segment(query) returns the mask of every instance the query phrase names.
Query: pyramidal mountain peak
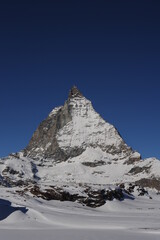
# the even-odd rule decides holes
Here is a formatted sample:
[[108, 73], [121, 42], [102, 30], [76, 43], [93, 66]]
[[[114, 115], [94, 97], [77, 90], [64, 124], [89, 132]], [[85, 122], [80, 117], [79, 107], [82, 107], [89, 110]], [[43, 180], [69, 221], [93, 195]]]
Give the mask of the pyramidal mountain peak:
[[13, 154], [0, 160], [0, 181], [2, 186], [15, 188], [20, 187], [22, 192], [30, 194], [49, 200], [53, 199], [62, 200], [78, 201], [88, 206], [95, 207], [105, 204], [106, 200], [116, 198], [120, 200], [126, 197], [126, 193], [129, 198], [133, 198], [134, 188], [136, 192], [143, 190], [141, 194], [148, 192], [143, 188], [160, 190], [160, 174], [158, 169], [160, 168], [160, 161], [154, 158], [141, 159], [141, 155], [126, 144], [114, 126], [103, 119], [94, 109], [91, 102], [79, 91], [77, 87], [73, 86], [70, 91], [68, 98], [63, 105], [55, 108], [51, 111], [46, 119], [42, 121], [34, 133], [26, 148], [20, 152]]
[[98, 147], [109, 154], [113, 155], [117, 154], [119, 159], [130, 156], [133, 158], [134, 153], [132, 149], [127, 146], [124, 141], [120, 136], [118, 132], [114, 127], [114, 126], [104, 121], [98, 113], [94, 109], [91, 102], [83, 96], [77, 87], [73, 86], [69, 93], [69, 97], [63, 106], [52, 110], [47, 119], [43, 121], [35, 132], [29, 144], [26, 149], [26, 154], [30, 157], [36, 157], [53, 158], [59, 161], [64, 161], [71, 157], [75, 157], [79, 155], [89, 147]]
[[71, 89], [69, 93], [69, 98], [78, 97], [83, 97], [82, 93], [80, 92], [78, 88], [74, 85]]

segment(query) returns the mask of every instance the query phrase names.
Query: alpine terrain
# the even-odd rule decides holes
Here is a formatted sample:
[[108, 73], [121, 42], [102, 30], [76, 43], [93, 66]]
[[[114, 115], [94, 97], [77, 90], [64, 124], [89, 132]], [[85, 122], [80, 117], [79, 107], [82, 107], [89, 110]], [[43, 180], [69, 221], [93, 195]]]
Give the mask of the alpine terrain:
[[[57, 107], [53, 109], [45, 120], [39, 125], [25, 149], [17, 153], [13, 153], [6, 157], [0, 159], [0, 181], [1, 185], [0, 214], [0, 220], [2, 224], [0, 228], [5, 229], [19, 228], [34, 229], [38, 228], [53, 229], [66, 229], [70, 228], [79, 229], [81, 228], [86, 229], [94, 229], [92, 236], [88, 235], [88, 239], [105, 239], [106, 229], [108, 229], [107, 236], [112, 236], [111, 229], [119, 230], [130, 229], [132, 224], [133, 231], [129, 232], [122, 232], [116, 235], [114, 239], [135, 239], [134, 230], [144, 233], [146, 231], [153, 232], [153, 228], [159, 231], [157, 223], [160, 199], [159, 193], [160, 189], [160, 161], [154, 158], [141, 159], [141, 155], [126, 144], [114, 126], [104, 120], [94, 109], [91, 102], [83, 96], [81, 92], [75, 86], [70, 90], [68, 98], [63, 106]], [[65, 232], [58, 232], [54, 239], [71, 239], [66, 230]], [[95, 228], [103, 230], [101, 236], [94, 234]], [[9, 239], [10, 236], [4, 234], [3, 239]], [[145, 224], [143, 219], [149, 216]], [[85, 239], [79, 238], [75, 235], [73, 239]], [[139, 217], [140, 221], [136, 222]], [[150, 239], [145, 236], [145, 239]], [[150, 225], [151, 221], [153, 226]]]

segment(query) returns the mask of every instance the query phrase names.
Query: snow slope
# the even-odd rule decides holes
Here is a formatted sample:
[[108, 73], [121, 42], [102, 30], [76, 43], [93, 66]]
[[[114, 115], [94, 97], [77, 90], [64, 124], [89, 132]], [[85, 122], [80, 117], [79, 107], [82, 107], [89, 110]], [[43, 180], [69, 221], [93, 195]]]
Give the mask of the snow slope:
[[101, 118], [99, 114], [95, 112], [90, 101], [83, 97], [76, 97], [69, 100], [69, 105], [72, 109], [71, 116], [72, 114], [72, 121], [71, 121], [67, 124], [58, 132], [57, 137], [58, 142], [60, 147], [63, 149], [70, 147], [76, 147], [83, 146], [83, 147], [91, 145], [94, 146], [102, 146], [113, 145], [117, 146], [121, 143], [122, 139], [121, 138], [118, 134], [115, 128], [110, 124], [106, 122]]
[[[152, 178], [153, 176], [159, 178], [159, 174], [160, 164], [159, 160], [152, 158], [136, 161], [131, 164], [126, 164], [126, 158], [116, 161], [117, 157], [118, 156], [114, 155], [115, 159], [113, 159], [112, 155], [101, 150], [99, 147], [95, 148], [88, 147], [82, 154], [76, 157], [70, 158], [68, 160], [56, 163], [53, 159], [42, 159], [34, 161], [30, 158], [21, 156], [20, 158], [10, 156], [5, 159], [0, 161], [0, 167], [1, 181], [4, 182], [9, 179], [14, 182], [17, 181], [26, 181], [30, 182], [34, 181], [41, 186], [46, 186], [55, 185], [60, 186], [69, 185], [75, 186], [80, 184], [93, 185], [102, 185], [102, 187], [108, 184], [133, 183], [143, 178]], [[136, 168], [141, 169], [137, 173], [131, 170]]]
[[[52, 240], [56, 239], [66, 240], [75, 239], [80, 240], [84, 239], [91, 240], [116, 239], [114, 240], [128, 239], [132, 240], [139, 239], [159, 239], [160, 235], [160, 217], [159, 198], [155, 195], [152, 201], [145, 197], [136, 197], [136, 201], [128, 200], [121, 202], [116, 200], [112, 202], [107, 202], [106, 204], [99, 208], [94, 209], [83, 206], [77, 203], [53, 201], [47, 201], [40, 199], [24, 196], [19, 197], [15, 194], [11, 193], [8, 188], [8, 193], [2, 189], [0, 203], [0, 211], [7, 211], [0, 220], [0, 239], [7, 240], [13, 240], [22, 239], [26, 240], [33, 239], [44, 240], [42, 239]], [[6, 201], [2, 201], [5, 197]]]

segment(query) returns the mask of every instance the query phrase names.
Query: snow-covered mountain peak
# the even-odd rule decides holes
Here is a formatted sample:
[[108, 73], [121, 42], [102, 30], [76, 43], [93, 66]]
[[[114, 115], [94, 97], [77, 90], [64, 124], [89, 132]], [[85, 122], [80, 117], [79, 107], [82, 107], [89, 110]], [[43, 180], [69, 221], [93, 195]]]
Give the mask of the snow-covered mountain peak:
[[75, 157], [79, 155], [89, 147], [95, 148], [98, 147], [107, 153], [112, 154], [114, 160], [115, 158], [119, 159], [133, 157], [134, 151], [129, 147], [126, 144], [119, 134], [115, 127], [104, 120], [94, 109], [91, 102], [81, 94], [79, 90], [75, 86], [70, 90], [69, 97], [63, 106], [53, 109], [49, 115], [39, 126], [33, 135], [29, 144], [25, 150], [26, 155], [33, 158], [34, 157], [52, 158], [59, 161], [65, 161], [71, 157]]
[[[0, 159], [0, 184], [6, 187], [18, 187], [18, 192], [23, 195], [28, 192], [34, 195], [48, 200], [52, 199], [76, 201], [77, 200], [89, 206], [99, 206], [104, 204], [106, 200], [111, 200], [115, 198], [120, 200], [124, 198], [126, 194], [132, 194], [133, 190], [141, 192], [137, 194], [143, 194], [147, 192], [143, 187], [154, 188], [158, 191], [160, 190], [160, 172], [159, 174], [160, 163], [157, 159], [151, 158], [142, 160], [140, 154], [126, 144], [114, 126], [103, 119], [94, 109], [91, 102], [83, 96], [77, 88], [73, 87], [70, 91], [69, 96], [63, 106], [57, 107], [52, 110], [44, 121], [42, 121], [34, 133], [27, 147], [19, 153], [12, 154], [4, 159]], [[117, 191], [117, 185], [122, 186]], [[114, 187], [115, 191], [110, 189]], [[125, 192], [124, 185], [127, 191]]]

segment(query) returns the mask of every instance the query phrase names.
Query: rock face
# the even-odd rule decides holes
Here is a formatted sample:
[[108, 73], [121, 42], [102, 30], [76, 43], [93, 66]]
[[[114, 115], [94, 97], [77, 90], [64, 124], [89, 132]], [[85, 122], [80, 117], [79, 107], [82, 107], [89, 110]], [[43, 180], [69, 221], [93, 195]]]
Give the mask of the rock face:
[[34, 133], [27, 147], [22, 151], [18, 153], [9, 155], [9, 156], [0, 160], [0, 183], [2, 186], [10, 189], [16, 187], [17, 194], [22, 195], [33, 194], [31, 195], [49, 200], [53, 199], [63, 201], [77, 201], [88, 206], [95, 207], [100, 206], [113, 199], [124, 200], [125, 198], [134, 199], [133, 192], [137, 192], [139, 196], [145, 195], [150, 197], [148, 189], [155, 189], [159, 194], [160, 186], [160, 161], [154, 158], [150, 158], [142, 160], [140, 154], [126, 144], [115, 127], [104, 120], [94, 109], [90, 101], [84, 97], [80, 91], [74, 86], [69, 92], [69, 96], [64, 105], [53, 109], [45, 120], [42, 122]]
[[84, 96], [82, 94], [76, 86], [73, 86], [70, 91], [69, 94], [69, 99], [76, 97], [80, 97], [80, 98]]
[[[124, 158], [129, 156], [133, 159], [133, 150], [129, 147], [126, 144], [121, 137], [116, 129], [110, 124], [104, 121], [95, 111], [92, 106], [91, 102], [84, 97], [83, 96], [78, 89], [74, 86], [70, 91], [68, 99], [62, 107], [55, 108], [44, 121], [40, 124], [38, 128], [33, 135], [25, 151], [25, 156], [33, 158], [53, 158], [57, 161], [65, 161], [69, 158], [79, 156], [88, 147], [98, 147], [104, 151], [113, 155], [117, 155], [119, 159]], [[138, 160], [141, 158], [139, 156]]]

